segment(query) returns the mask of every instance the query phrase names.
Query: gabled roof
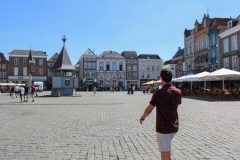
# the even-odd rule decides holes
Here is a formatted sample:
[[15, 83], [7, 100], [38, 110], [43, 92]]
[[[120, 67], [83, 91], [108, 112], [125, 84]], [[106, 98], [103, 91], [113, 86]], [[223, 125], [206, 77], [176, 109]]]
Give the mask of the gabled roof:
[[[28, 57], [30, 50], [14, 50], [10, 52], [9, 55], [10, 56], [23, 56]], [[38, 56], [42, 56], [47, 57], [47, 56], [46, 52], [42, 51], [37, 51], [31, 50], [32, 55], [33, 57]]]
[[179, 57], [184, 55], [184, 49], [180, 49], [180, 47], [177, 52], [175, 54], [172, 59]]
[[168, 60], [164, 62], [164, 65], [172, 64], [176, 64], [171, 60]]
[[137, 52], [135, 51], [124, 51], [120, 54], [124, 57], [127, 58], [137, 58]]
[[125, 58], [118, 53], [119, 52], [114, 51], [110, 51], [112, 50], [108, 51], [105, 51], [97, 57], [100, 58]]
[[150, 54], [141, 54], [137, 57], [140, 59], [162, 59], [158, 56], [160, 55]]
[[55, 63], [51, 69], [54, 70], [75, 70], [75, 68], [72, 64], [66, 49], [64, 45]]
[[92, 50], [88, 48], [83, 54], [83, 56], [88, 55], [92, 55], [96, 56], [96, 55]]
[[47, 61], [56, 61], [59, 55], [57, 52]]

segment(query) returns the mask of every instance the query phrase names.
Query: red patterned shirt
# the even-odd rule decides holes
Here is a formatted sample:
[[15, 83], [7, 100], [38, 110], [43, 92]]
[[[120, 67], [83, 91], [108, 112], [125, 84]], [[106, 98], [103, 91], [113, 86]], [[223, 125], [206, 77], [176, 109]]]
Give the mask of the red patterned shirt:
[[172, 85], [170, 84], [164, 84], [161, 89], [158, 90], [154, 93], [150, 102], [151, 105], [156, 106], [156, 131], [159, 133], [167, 134], [170, 133], [174, 133], [178, 131], [178, 123], [179, 125], [177, 109], [179, 104], [181, 104], [181, 91]]

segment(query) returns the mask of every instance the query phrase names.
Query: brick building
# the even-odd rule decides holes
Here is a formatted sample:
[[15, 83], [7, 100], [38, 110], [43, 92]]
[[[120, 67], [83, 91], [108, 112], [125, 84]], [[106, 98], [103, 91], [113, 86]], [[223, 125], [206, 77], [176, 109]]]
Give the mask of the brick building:
[[240, 70], [239, 64], [240, 50], [240, 20], [238, 19], [234, 19], [236, 20], [232, 20], [228, 21], [228, 28], [223, 32], [219, 34], [220, 41], [219, 42], [219, 49], [221, 60], [221, 67], [230, 69], [238, 71]]
[[7, 64], [9, 64], [8, 59], [7, 61], [3, 53], [0, 52], [0, 83], [4, 83], [8, 82], [8, 69], [9, 65]]
[[195, 73], [198, 73], [207, 70], [209, 70], [209, 62], [208, 58], [209, 50], [209, 39], [208, 35], [210, 30], [210, 27], [212, 19], [210, 19], [209, 15], [205, 15], [204, 13], [204, 16], [201, 23], [200, 23], [196, 20], [195, 24], [194, 33], [194, 49], [195, 47], [194, 56], [194, 67]]
[[46, 52], [40, 51], [22, 50], [13, 50], [13, 51], [9, 53], [9, 74], [8, 78], [10, 82], [11, 81], [15, 83], [26, 83], [29, 81], [28, 61], [29, 52], [31, 51], [32, 53], [33, 58], [34, 62], [33, 68], [32, 79], [33, 81], [42, 82], [46, 82], [47, 80], [48, 69], [47, 60], [47, 56]]

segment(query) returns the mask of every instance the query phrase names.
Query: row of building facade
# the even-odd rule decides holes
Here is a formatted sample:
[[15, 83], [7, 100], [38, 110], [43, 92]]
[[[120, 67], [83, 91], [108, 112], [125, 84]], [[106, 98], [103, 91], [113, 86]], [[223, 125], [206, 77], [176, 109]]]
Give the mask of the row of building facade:
[[155, 80], [159, 78], [159, 74], [161, 69], [162, 69], [163, 63], [162, 59], [158, 55], [148, 54], [143, 54], [137, 55], [137, 52], [133, 51], [125, 51], [121, 53], [121, 54], [115, 51], [105, 51], [101, 54], [97, 56], [91, 49], [86, 49], [88, 50], [84, 52], [76, 65], [76, 72], [79, 79], [79, 83], [83, 90], [92, 90], [93, 86], [98, 86], [99, 89], [104, 90], [109, 90], [113, 88], [116, 90], [123, 90], [128, 88], [126, 87], [134, 86], [138, 88], [142, 88], [142, 84], [150, 80]]
[[[87, 49], [81, 56], [79, 60], [75, 66], [75, 73], [78, 78], [79, 82], [79, 89], [84, 90], [92, 90], [95, 86], [102, 90], [109, 90], [113, 89], [118, 90], [124, 90], [131, 86], [135, 86], [137, 88], [141, 88], [142, 84], [150, 80], [154, 80], [159, 79], [159, 73], [163, 66], [163, 61], [158, 55], [148, 54], [142, 54], [138, 55], [136, 51], [125, 51], [121, 53], [121, 54], [115, 51], [104, 51], [101, 55], [96, 55], [91, 49]], [[28, 57], [30, 50], [14, 50], [9, 53], [9, 61], [5, 58], [3, 53], [0, 53], [0, 83], [6, 82], [23, 83], [27, 83], [29, 79], [28, 70], [27, 63]], [[34, 81], [45, 82], [45, 87], [51, 90], [52, 73], [51, 69], [60, 54], [56, 53], [48, 59], [47, 53], [42, 51], [35, 51], [31, 50], [34, 62], [34, 67], [33, 69], [32, 78]]]
[[184, 49], [179, 49], [172, 59], [165, 62], [163, 67], [170, 70], [174, 73], [175, 77], [179, 77], [183, 75], [198, 73], [204, 71], [212, 71], [216, 70], [220, 68], [226, 68], [239, 71], [240, 69], [239, 63], [240, 49], [240, 16], [236, 18], [210, 18], [210, 16], [205, 14], [203, 17], [201, 23], [197, 20], [195, 21], [194, 28], [190, 29], [185, 29], [184, 34]]

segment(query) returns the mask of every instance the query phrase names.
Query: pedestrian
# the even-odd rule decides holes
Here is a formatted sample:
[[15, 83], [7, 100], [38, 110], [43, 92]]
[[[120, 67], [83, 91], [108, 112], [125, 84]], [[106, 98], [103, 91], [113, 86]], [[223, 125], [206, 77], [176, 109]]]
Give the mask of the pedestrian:
[[16, 85], [15, 84], [14, 89], [15, 96], [17, 99], [18, 94], [20, 90], [20, 88]]
[[24, 87], [22, 86], [20, 86], [20, 95], [21, 103], [23, 99], [22, 99], [24, 95], [25, 91]]
[[31, 89], [32, 101], [33, 103], [34, 101], [34, 95], [36, 91], [36, 89], [34, 85], [32, 83]]
[[95, 95], [97, 90], [96, 86], [95, 85], [93, 89], [94, 91], [94, 95]]
[[27, 102], [28, 102], [28, 92], [29, 90], [28, 85], [27, 83], [24, 87], [25, 90], [24, 95], [24, 101]]
[[172, 72], [165, 69], [163, 69], [160, 74], [160, 78], [163, 84], [163, 86], [153, 94], [152, 98], [144, 112], [144, 113], [140, 119], [140, 124], [142, 124], [146, 117], [151, 113], [155, 106], [156, 108], [156, 129], [157, 141], [159, 150], [161, 153], [161, 160], [171, 160], [171, 141], [172, 139], [176, 134], [178, 130], [179, 125], [177, 109], [179, 104], [181, 104], [181, 91], [173, 86], [171, 83], [172, 77]]
[[12, 100], [15, 96], [14, 87], [11, 87], [10, 90], [10, 96]]

